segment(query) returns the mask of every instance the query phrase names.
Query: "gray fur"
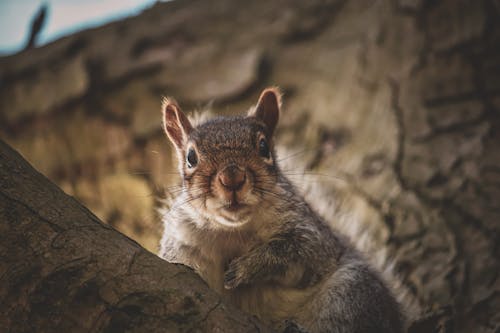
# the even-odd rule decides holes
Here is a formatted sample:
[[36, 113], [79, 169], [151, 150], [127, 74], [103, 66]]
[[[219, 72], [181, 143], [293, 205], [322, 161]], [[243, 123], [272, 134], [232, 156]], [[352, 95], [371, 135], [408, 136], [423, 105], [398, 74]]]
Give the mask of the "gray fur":
[[[190, 266], [214, 289], [229, 301], [276, 327], [286, 331], [331, 332], [403, 332], [403, 320], [399, 306], [379, 275], [345, 237], [329, 227], [312, 209], [280, 171], [273, 152], [268, 160], [260, 157], [257, 152], [258, 139], [266, 134], [266, 121], [271, 118], [275, 125], [276, 116], [259, 118], [260, 114], [255, 116], [232, 118], [220, 118], [190, 129], [188, 140], [176, 147], [180, 157], [187, 147], [196, 147], [200, 161], [195, 170], [187, 170], [182, 158], [179, 165], [184, 179], [182, 192], [164, 216], [165, 229], [161, 242], [160, 256], [169, 261]], [[230, 163], [236, 164], [248, 171], [245, 186], [240, 192], [230, 192], [234, 199], [229, 199], [217, 180], [218, 172]], [[245, 204], [251, 208], [230, 215], [229, 220], [218, 216], [220, 209], [210, 208], [225, 199]], [[276, 91], [268, 88], [265, 92], [268, 105], [257, 107], [260, 112], [273, 112], [264, 109], [280, 104], [280, 100], [272, 104], [272, 94]], [[272, 150], [272, 137], [266, 137]], [[284, 321], [289, 321], [285, 328]]]

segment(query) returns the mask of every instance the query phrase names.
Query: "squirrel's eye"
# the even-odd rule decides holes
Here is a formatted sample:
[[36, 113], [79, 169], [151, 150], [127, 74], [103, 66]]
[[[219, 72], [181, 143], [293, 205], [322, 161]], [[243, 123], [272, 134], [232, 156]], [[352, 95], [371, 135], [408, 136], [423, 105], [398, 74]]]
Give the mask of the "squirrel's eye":
[[192, 148], [191, 147], [188, 151], [186, 158], [187, 166], [189, 168], [193, 168], [197, 165], [198, 161], [198, 158], [196, 153], [194, 149]]
[[270, 152], [269, 147], [266, 140], [263, 138], [261, 138], [259, 142], [259, 154], [261, 157], [268, 158], [270, 157]]

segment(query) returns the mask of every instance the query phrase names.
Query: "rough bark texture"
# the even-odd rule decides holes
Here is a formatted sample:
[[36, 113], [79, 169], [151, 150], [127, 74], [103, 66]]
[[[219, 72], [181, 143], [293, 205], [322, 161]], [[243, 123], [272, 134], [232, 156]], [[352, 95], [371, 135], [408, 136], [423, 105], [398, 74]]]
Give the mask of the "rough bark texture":
[[268, 331], [251, 317], [223, 304], [215, 293], [192, 271], [184, 266], [170, 264], [141, 248], [138, 244], [99, 221], [92, 213], [36, 171], [17, 153], [0, 140], [0, 332], [259, 332]]
[[410, 0], [210, 1], [185, 0], [159, 4], [136, 17], [70, 36], [49, 45], [0, 59], [0, 131], [7, 141], [64, 190], [80, 199], [103, 219], [154, 251], [161, 230], [154, 213], [156, 196], [161, 197], [165, 187], [175, 183], [172, 155], [160, 129], [159, 107], [162, 94], [175, 96], [186, 110], [210, 105], [215, 113], [243, 112], [255, 101], [262, 87], [277, 84], [285, 90], [285, 111], [278, 132], [279, 140], [290, 152], [289, 160], [296, 158], [318, 177], [304, 177], [304, 182], [320, 182], [325, 191], [335, 197], [338, 208], [354, 216], [372, 232], [376, 248], [384, 248], [393, 259], [402, 280], [424, 311], [435, 311], [415, 322], [412, 330], [426, 332], [437, 326], [442, 331], [473, 332], [496, 332], [500, 326], [499, 262], [500, 180], [500, 18], [498, 1], [443, 0], [439, 1]]

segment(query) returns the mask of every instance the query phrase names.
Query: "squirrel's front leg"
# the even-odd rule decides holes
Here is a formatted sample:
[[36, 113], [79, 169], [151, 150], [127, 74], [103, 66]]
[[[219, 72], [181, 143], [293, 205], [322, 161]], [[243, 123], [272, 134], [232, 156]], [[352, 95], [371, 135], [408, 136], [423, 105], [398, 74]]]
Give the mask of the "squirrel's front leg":
[[224, 277], [224, 287], [227, 289], [233, 289], [243, 284], [251, 284], [256, 281], [261, 282], [266, 282], [283, 276], [286, 272], [289, 262], [289, 258], [276, 247], [276, 243], [271, 242], [255, 248], [248, 253], [232, 260], [229, 264]]
[[305, 287], [315, 283], [319, 278], [318, 269], [312, 269], [313, 261], [308, 254], [314, 253], [313, 248], [303, 248], [309, 246], [302, 240], [294, 239], [288, 233], [285, 237], [278, 235], [272, 239], [267, 243], [255, 248], [246, 254], [231, 261], [224, 277], [224, 287], [227, 289], [234, 289], [240, 285], [244, 285], [258, 283], [274, 282], [291, 287]]
[[247, 285], [256, 282], [266, 282], [283, 276], [287, 267], [287, 262], [286, 258], [275, 256], [266, 244], [257, 248], [246, 254], [231, 261], [225, 273], [224, 280], [224, 287], [227, 289], [233, 289], [241, 285]]

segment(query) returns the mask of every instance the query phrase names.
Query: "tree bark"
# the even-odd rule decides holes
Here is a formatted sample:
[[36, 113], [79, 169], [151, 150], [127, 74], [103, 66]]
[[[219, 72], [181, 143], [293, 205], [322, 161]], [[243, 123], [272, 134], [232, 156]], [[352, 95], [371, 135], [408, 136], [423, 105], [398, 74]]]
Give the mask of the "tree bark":
[[16, 152], [0, 140], [0, 332], [270, 332], [266, 328], [248, 315], [225, 305], [194, 272], [184, 266], [167, 263], [97, 219], [91, 212], [36, 171]]
[[[278, 85], [284, 90], [284, 111], [277, 131], [278, 141], [289, 153], [279, 158], [292, 163], [285, 171], [299, 186], [315, 183], [327, 193], [318, 202], [334, 207], [347, 222], [365, 230], [372, 244], [364, 249], [370, 258], [380, 249], [393, 261], [398, 278], [424, 313], [412, 325], [412, 332], [497, 332], [500, 326], [500, 245], [500, 149], [500, 6], [497, 0], [468, 1], [464, 0], [289, 0], [285, 1], [185, 0], [159, 3], [141, 15], [69, 36], [51, 44], [0, 59], [0, 131], [6, 141], [25, 155], [41, 172], [80, 200], [100, 217], [154, 252], [161, 232], [154, 217], [154, 196], [162, 197], [165, 187], [176, 183], [176, 166], [161, 129], [159, 109], [162, 95], [174, 96], [186, 111], [210, 105], [214, 114], [243, 113], [254, 103], [265, 86]], [[15, 256], [4, 269], [42, 276], [43, 265], [18, 264]], [[17, 246], [31, 252], [20, 240], [1, 241], [1, 248]], [[85, 237], [91, 244], [82, 250], [98, 255], [92, 247], [102, 238]], [[328, 209], [321, 211], [333, 223], [345, 223]], [[43, 213], [49, 198], [41, 194], [37, 206]], [[20, 288], [13, 283], [5, 288], [13, 298]], [[27, 243], [39, 236], [26, 227]], [[132, 255], [116, 254], [110, 265]], [[297, 175], [297, 165], [306, 165], [306, 175]], [[49, 308], [38, 295], [39, 311]], [[43, 314], [36, 325], [50, 320], [50, 314]], [[55, 234], [60, 233], [46, 222], [45, 227]], [[20, 190], [18, 196], [27, 199], [31, 196]], [[103, 226], [99, 229], [105, 235], [112, 233]], [[103, 273], [114, 269], [99, 266]], [[86, 271], [77, 272], [87, 279]]]

